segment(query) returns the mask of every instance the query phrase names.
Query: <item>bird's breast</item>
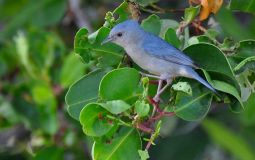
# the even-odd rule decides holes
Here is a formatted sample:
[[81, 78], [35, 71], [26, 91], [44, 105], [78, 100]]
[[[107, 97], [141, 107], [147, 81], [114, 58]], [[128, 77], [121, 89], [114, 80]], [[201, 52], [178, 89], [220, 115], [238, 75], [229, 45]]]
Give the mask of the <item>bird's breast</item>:
[[176, 75], [178, 71], [178, 66], [175, 66], [177, 65], [170, 62], [150, 55], [138, 46], [139, 47], [132, 46], [134, 47], [125, 47], [125, 49], [127, 53], [132, 59], [135, 63], [145, 70], [156, 75], [162, 76], [161, 75], [165, 74], [169, 75], [169, 78]]

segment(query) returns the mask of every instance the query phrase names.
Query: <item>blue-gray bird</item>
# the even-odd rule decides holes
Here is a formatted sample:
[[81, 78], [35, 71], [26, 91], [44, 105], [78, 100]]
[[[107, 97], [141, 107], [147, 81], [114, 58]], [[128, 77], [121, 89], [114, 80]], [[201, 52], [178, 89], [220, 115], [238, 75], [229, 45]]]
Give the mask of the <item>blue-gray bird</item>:
[[[181, 76], [195, 79], [213, 91], [218, 94], [216, 90], [196, 73], [192, 68], [198, 68], [198, 64], [194, 62], [191, 58], [186, 55], [181, 51], [168, 43], [164, 40], [157, 36], [144, 30], [136, 21], [132, 20], [128, 20], [117, 25], [110, 31], [108, 38], [103, 41], [102, 44], [109, 42], [113, 42], [123, 47], [127, 53], [137, 65], [155, 75], [150, 75], [142, 73], [142, 76], [157, 78], [159, 79], [159, 83], [157, 93], [154, 99], [157, 103], [160, 99], [159, 96], [172, 82], [174, 77]], [[167, 84], [161, 89], [163, 80], [167, 80]]]

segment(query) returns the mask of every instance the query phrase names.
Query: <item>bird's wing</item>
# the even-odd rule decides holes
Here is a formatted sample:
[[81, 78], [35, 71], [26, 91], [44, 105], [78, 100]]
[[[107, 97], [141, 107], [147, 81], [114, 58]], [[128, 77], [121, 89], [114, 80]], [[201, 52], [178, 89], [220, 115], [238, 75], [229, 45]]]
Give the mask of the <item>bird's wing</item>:
[[142, 45], [143, 48], [145, 52], [155, 57], [166, 60], [167, 61], [178, 64], [188, 66], [195, 68], [198, 68], [198, 64], [191, 59], [191, 58], [186, 55], [181, 51], [168, 43], [162, 39], [154, 35], [150, 35], [150, 38], [146, 39]]

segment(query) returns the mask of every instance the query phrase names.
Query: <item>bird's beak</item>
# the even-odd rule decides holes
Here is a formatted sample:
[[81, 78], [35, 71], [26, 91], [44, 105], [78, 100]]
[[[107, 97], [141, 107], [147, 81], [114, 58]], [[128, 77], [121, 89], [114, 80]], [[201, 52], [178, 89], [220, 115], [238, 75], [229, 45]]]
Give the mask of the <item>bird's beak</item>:
[[101, 44], [102, 45], [109, 42], [113, 40], [115, 38], [111, 38], [109, 37], [105, 39]]

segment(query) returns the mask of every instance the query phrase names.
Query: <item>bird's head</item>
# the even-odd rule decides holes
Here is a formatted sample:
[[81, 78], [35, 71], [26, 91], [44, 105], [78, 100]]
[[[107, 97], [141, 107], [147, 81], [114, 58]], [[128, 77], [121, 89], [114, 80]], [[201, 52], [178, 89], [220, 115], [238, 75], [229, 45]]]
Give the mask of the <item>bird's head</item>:
[[109, 36], [101, 43], [101, 45], [109, 42], [113, 42], [121, 46], [123, 46], [127, 43], [131, 41], [130, 40], [134, 38], [134, 35], [138, 34], [136, 32], [140, 30], [141, 27], [140, 26], [137, 21], [131, 20], [130, 20], [120, 23], [114, 27], [113, 28], [110, 32]]

